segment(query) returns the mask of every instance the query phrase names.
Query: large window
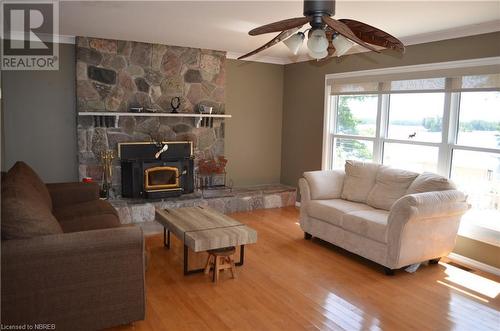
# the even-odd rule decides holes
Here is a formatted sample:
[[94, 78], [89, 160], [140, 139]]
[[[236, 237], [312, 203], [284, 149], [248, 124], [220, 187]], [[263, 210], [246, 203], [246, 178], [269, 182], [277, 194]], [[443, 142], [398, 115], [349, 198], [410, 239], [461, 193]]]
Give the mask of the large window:
[[408, 94], [394, 94], [390, 95], [389, 118], [388, 137], [394, 139], [433, 142], [441, 142], [443, 113], [444, 109], [445, 93], [414, 93]]
[[451, 178], [466, 195], [473, 208], [464, 216], [463, 221], [500, 232], [500, 74], [495, 74], [472, 76], [453, 76], [442, 78], [433, 78], [402, 80], [381, 79], [377, 81], [354, 83], [343, 83], [341, 79], [327, 78], [328, 97], [327, 101], [324, 150], [323, 168], [343, 168], [346, 159], [352, 159], [377, 162], [417, 172], [434, 172]]

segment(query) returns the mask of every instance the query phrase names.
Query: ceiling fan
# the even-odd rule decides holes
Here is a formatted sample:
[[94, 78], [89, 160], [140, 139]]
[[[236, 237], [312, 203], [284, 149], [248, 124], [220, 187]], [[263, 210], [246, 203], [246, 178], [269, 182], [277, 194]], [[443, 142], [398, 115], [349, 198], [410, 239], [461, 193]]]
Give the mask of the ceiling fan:
[[[347, 19], [336, 20], [331, 17], [335, 14], [335, 0], [304, 0], [303, 17], [287, 19], [261, 26], [248, 32], [252, 36], [274, 32], [281, 32], [264, 45], [238, 58], [242, 59], [260, 52], [282, 41], [296, 56], [307, 34], [308, 38], [307, 45], [309, 55], [316, 59], [324, 59], [335, 55], [342, 56], [355, 44], [376, 52], [381, 53], [374, 45], [392, 49], [402, 53], [406, 50], [404, 45], [401, 41], [389, 34], [377, 28], [355, 20]], [[298, 30], [308, 23], [310, 27], [303, 32]]]

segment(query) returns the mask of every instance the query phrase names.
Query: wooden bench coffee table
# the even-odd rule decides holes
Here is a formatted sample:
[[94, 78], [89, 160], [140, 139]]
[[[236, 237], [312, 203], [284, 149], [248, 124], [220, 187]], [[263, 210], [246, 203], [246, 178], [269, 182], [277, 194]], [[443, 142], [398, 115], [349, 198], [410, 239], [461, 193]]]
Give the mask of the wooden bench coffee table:
[[233, 246], [240, 246], [240, 260], [236, 265], [241, 266], [244, 262], [244, 245], [249, 244], [256, 243], [257, 239], [257, 232], [245, 225], [209, 207], [203, 207], [199, 206], [173, 209], [164, 209], [156, 208], [155, 213], [156, 221], [160, 223], [164, 228], [164, 246], [170, 249], [170, 231], [184, 244], [184, 250], [183, 254], [184, 258], [183, 267], [185, 275], [198, 272], [203, 272], [203, 268], [189, 270], [188, 249], [194, 252], [202, 252], [215, 249]]

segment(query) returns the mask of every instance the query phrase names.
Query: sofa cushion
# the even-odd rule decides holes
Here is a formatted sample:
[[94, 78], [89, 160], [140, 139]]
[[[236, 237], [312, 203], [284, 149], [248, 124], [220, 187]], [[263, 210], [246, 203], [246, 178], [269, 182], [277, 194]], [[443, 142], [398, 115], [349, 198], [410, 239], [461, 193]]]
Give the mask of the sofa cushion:
[[377, 173], [380, 166], [379, 164], [362, 162], [351, 160], [347, 160], [345, 166], [345, 171], [346, 175], [344, 181], [341, 197], [346, 200], [365, 203], [368, 195], [370, 191], [374, 186]]
[[48, 190], [44, 182], [40, 178], [34, 170], [25, 163], [21, 161], [17, 161], [14, 165], [8, 172], [6, 176], [6, 181], [15, 185], [27, 186], [31, 186], [39, 195], [41, 200], [45, 203], [50, 210], [52, 210], [52, 201]]
[[349, 212], [358, 211], [369, 210], [373, 210], [373, 208], [365, 204], [353, 202], [341, 199], [334, 199], [330, 200], [311, 200], [308, 204], [307, 209], [309, 217], [310, 216], [326, 222], [337, 226], [341, 226], [342, 215]]
[[406, 194], [407, 189], [419, 174], [405, 170], [395, 169], [385, 166], [381, 166], [378, 171], [374, 187], [370, 191], [367, 198], [367, 204], [375, 208], [389, 210], [396, 200], [397, 200]]
[[347, 213], [342, 216], [341, 227], [346, 230], [363, 236], [370, 239], [383, 243], [387, 243], [387, 225], [389, 212], [384, 210], [376, 209], [371, 209], [373, 210], [358, 211]]
[[76, 216], [71, 218], [67, 218], [59, 222], [64, 233], [76, 232], [94, 230], [119, 227], [121, 226], [119, 219], [116, 215], [110, 214], [101, 214], [97, 215]]
[[424, 172], [418, 176], [408, 188], [405, 194], [411, 194], [428, 192], [437, 191], [452, 190], [456, 189], [455, 184], [450, 180], [445, 177], [432, 173], [428, 172]]
[[114, 215], [118, 218], [118, 213], [109, 202], [101, 200], [93, 200], [91, 201], [83, 202], [69, 205], [55, 209], [54, 210], [54, 215], [58, 221], [63, 222], [68, 219], [71, 219], [77, 217], [83, 217], [93, 215], [98, 215], [109, 214]]
[[7, 183], [2, 187], [1, 214], [1, 235], [2, 239], [15, 239], [30, 238], [44, 235], [61, 234], [62, 230], [58, 222], [51, 212], [47, 205], [40, 199], [39, 193], [35, 191], [32, 187], [15, 185], [11, 183]]
[[315, 200], [320, 199], [336, 199], [340, 198], [342, 190], [343, 184], [344, 172], [340, 170], [331, 170], [329, 171], [318, 171], [304, 172], [303, 176], [306, 179], [310, 189], [311, 199]]

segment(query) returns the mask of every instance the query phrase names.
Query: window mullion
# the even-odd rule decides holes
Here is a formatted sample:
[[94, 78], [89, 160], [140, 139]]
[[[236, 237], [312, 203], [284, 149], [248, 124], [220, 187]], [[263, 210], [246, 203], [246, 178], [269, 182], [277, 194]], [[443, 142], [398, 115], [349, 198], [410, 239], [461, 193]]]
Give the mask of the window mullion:
[[337, 104], [337, 97], [332, 97], [330, 94], [330, 90], [329, 85], [326, 85], [325, 92], [325, 106], [323, 129], [324, 130], [323, 135], [322, 160], [322, 170], [332, 169], [333, 164], [331, 161], [335, 152], [333, 142], [332, 134], [335, 129], [336, 114]]
[[376, 163], [382, 163], [383, 145], [382, 137], [385, 137], [386, 125], [385, 125], [387, 109], [386, 105], [387, 103], [385, 99], [385, 95], [380, 93], [383, 89], [383, 84], [381, 81], [378, 86], [379, 93], [378, 96], [377, 110], [376, 129], [375, 140], [373, 146], [373, 161]]
[[[335, 136], [334, 134], [330, 134], [330, 153], [328, 159], [328, 168], [326, 169], [330, 170], [333, 170], [334, 166], [335, 148]], [[323, 170], [325, 170], [324, 168]]]
[[448, 132], [446, 148], [447, 153], [445, 157], [446, 167], [445, 171], [446, 176], [451, 177], [451, 173], [453, 157], [453, 150], [457, 140], [459, 125], [460, 98], [460, 93], [453, 92], [450, 97], [449, 120], [449, 124], [447, 128]]
[[452, 102], [452, 93], [448, 91], [450, 91], [452, 84], [452, 79], [447, 77], [446, 82], [446, 90], [445, 94], [443, 114], [442, 125], [442, 136], [438, 154], [438, 160], [437, 169], [439, 174], [449, 177], [451, 169], [450, 163], [451, 157], [451, 151], [449, 147], [450, 122], [450, 117]]

